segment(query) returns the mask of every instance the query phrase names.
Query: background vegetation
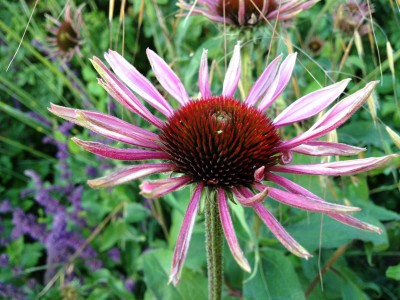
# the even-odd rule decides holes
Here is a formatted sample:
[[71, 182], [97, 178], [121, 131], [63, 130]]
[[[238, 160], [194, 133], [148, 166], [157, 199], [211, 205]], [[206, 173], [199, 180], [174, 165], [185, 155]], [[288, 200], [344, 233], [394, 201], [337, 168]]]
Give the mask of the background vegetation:
[[[353, 78], [346, 93], [354, 91], [369, 81], [379, 79], [380, 83], [369, 103], [337, 131], [338, 141], [367, 148], [363, 156], [379, 156], [400, 151], [384, 127], [400, 132], [400, 71], [398, 60], [400, 53], [400, 18], [398, 2], [387, 0], [368, 1], [374, 11], [364, 19], [371, 28], [366, 35], [343, 31], [334, 16], [343, 8], [344, 1], [322, 1], [290, 22], [256, 26], [247, 30], [221, 26], [202, 17], [177, 17], [176, 1], [160, 0], [116, 1], [112, 12], [109, 0], [75, 1], [75, 7], [84, 2], [81, 55], [74, 55], [70, 61], [49, 57], [47, 14], [62, 19], [65, 1], [4, 1], [0, 2], [0, 253], [0, 298], [11, 299], [206, 299], [207, 291], [203, 221], [198, 217], [181, 281], [177, 288], [167, 284], [172, 253], [189, 197], [189, 189], [152, 201], [139, 196], [138, 181], [110, 189], [92, 190], [84, 182], [126, 163], [99, 158], [82, 150], [69, 139], [74, 135], [91, 140], [99, 140], [88, 131], [64, 122], [47, 111], [50, 102], [68, 106], [110, 113], [144, 127], [150, 126], [146, 122], [124, 110], [97, 84], [97, 75], [89, 60], [93, 56], [101, 57], [110, 48], [121, 53], [155, 84], [156, 82], [145, 54], [146, 48], [151, 48], [164, 58], [180, 76], [191, 96], [198, 96], [197, 75], [202, 49], [207, 47], [215, 94], [221, 89], [225, 66], [238, 39], [242, 41], [243, 51], [249, 53], [249, 75], [255, 80], [267, 62], [280, 53], [299, 52], [292, 82], [278, 101], [278, 111], [301, 96], [328, 84], [346, 78]], [[356, 217], [374, 224], [383, 224], [385, 231], [380, 235], [350, 228], [318, 214], [310, 214], [269, 202], [265, 203], [289, 231], [314, 257], [307, 261], [289, 254], [249, 210], [237, 208], [233, 220], [242, 246], [252, 265], [252, 275], [243, 273], [227, 250], [225, 256], [224, 299], [397, 299], [400, 294], [400, 239], [399, 160], [384, 168], [356, 176], [337, 178], [302, 176], [293, 179], [329, 201], [350, 204], [364, 208]], [[305, 122], [285, 133], [289, 138], [310, 125]], [[319, 158], [294, 158], [300, 163], [317, 163]], [[252, 79], [245, 77], [244, 89], [252, 84]], [[27, 26], [27, 31], [20, 48], [19, 43]], [[26, 25], [33, 10], [32, 21]]]

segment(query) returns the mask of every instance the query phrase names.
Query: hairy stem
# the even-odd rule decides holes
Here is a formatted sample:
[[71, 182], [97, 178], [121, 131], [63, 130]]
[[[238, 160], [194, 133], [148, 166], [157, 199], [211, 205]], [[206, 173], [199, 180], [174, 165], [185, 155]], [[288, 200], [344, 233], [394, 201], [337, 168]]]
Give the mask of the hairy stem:
[[221, 224], [218, 206], [217, 193], [210, 193], [206, 200], [205, 207], [205, 224], [207, 257], [208, 277], [208, 300], [221, 300], [223, 265], [223, 232]]

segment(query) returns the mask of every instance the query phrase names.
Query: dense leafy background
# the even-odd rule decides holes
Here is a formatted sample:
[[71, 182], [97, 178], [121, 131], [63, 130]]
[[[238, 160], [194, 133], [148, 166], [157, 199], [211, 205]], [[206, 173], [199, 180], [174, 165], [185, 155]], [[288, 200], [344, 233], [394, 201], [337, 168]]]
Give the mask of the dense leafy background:
[[[221, 92], [225, 63], [238, 39], [243, 42], [243, 52], [250, 58], [242, 83], [246, 90], [262, 71], [265, 63], [279, 53], [298, 52], [298, 61], [292, 82], [277, 102], [275, 110], [281, 110], [300, 96], [333, 82], [350, 77], [352, 81], [346, 93], [354, 91], [370, 80], [382, 80], [374, 95], [374, 106], [371, 101], [338, 130], [339, 141], [366, 148], [365, 156], [379, 156], [400, 151], [386, 133], [385, 126], [400, 132], [399, 94], [400, 17], [398, 4], [391, 0], [370, 1], [374, 7], [373, 20], [366, 16], [366, 23], [371, 23], [375, 31], [361, 37], [341, 32], [335, 24], [334, 14], [345, 1], [322, 1], [289, 23], [279, 25], [274, 32], [271, 26], [265, 24], [243, 31], [213, 23], [202, 17], [179, 18], [175, 1], [160, 0], [146, 1], [127, 1], [124, 13], [120, 18], [118, 0], [110, 24], [108, 18], [109, 0], [86, 0], [83, 17], [81, 57], [76, 55], [67, 63], [47, 57], [47, 25], [46, 14], [62, 18], [63, 1], [47, 0], [39, 1], [21, 47], [7, 72], [5, 71], [17, 48], [35, 1], [0, 1], [0, 172], [0, 297], [10, 299], [82, 299], [207, 299], [207, 287], [203, 217], [198, 217], [181, 282], [176, 288], [167, 284], [173, 249], [191, 192], [189, 188], [151, 202], [139, 195], [138, 181], [111, 189], [91, 190], [84, 181], [126, 164], [96, 157], [82, 150], [69, 139], [76, 135], [83, 139], [100, 140], [88, 131], [65, 123], [47, 111], [50, 102], [78, 108], [87, 108], [116, 115], [145, 128], [150, 126], [138, 117], [130, 114], [117, 105], [97, 83], [97, 75], [89, 60], [93, 56], [101, 56], [109, 48], [119, 51], [155, 84], [155, 80], [144, 51], [149, 47], [165, 59], [180, 76], [191, 96], [198, 96], [197, 75], [202, 49], [207, 48], [213, 75], [213, 93]], [[294, 180], [330, 201], [351, 204], [364, 209], [355, 216], [385, 229], [381, 235], [363, 232], [343, 225], [319, 214], [310, 214], [280, 205], [268, 200], [266, 204], [293, 236], [314, 255], [306, 261], [289, 254], [248, 208], [233, 207], [233, 221], [242, 246], [254, 270], [250, 275], [242, 272], [226, 248], [223, 299], [397, 299], [400, 294], [400, 242], [399, 162], [395, 161], [387, 167], [356, 176], [337, 178], [294, 176]], [[310, 126], [307, 121], [283, 131], [285, 139]], [[319, 38], [322, 48], [318, 53], [309, 48], [312, 38]], [[320, 159], [295, 157], [295, 162], [316, 163]], [[395, 73], [391, 72], [390, 58], [394, 61]], [[392, 46], [393, 54], [388, 53], [387, 42]]]

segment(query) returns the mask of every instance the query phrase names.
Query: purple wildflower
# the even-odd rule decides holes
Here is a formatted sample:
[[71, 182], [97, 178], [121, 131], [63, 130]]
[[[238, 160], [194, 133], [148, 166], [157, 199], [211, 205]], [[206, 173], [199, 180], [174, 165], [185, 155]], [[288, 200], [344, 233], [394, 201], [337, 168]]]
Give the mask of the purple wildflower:
[[348, 35], [353, 35], [356, 30], [360, 36], [365, 35], [371, 31], [371, 27], [370, 14], [374, 11], [371, 9], [372, 12], [366, 1], [352, 0], [347, 0], [344, 4], [340, 4], [338, 8], [335, 11], [333, 16], [335, 25], [340, 31]]
[[82, 26], [83, 21], [82, 16], [82, 10], [85, 5], [80, 5], [77, 9], [71, 8], [71, 5], [68, 1], [65, 7], [64, 21], [60, 21], [50, 16], [46, 16], [54, 25], [48, 30], [52, 36], [48, 37], [48, 40], [51, 47], [50, 52], [51, 57], [59, 57], [66, 61], [70, 60], [75, 53], [80, 54], [80, 47], [82, 43], [80, 31]]
[[0, 203], [0, 213], [7, 213], [12, 211], [12, 207], [8, 199], [3, 199]]
[[3, 299], [22, 300], [26, 299], [26, 295], [24, 291], [21, 288], [17, 287], [10, 283], [4, 283], [0, 282], [0, 297]]
[[125, 280], [125, 287], [128, 291], [133, 292], [134, 289], [136, 285], [136, 281], [132, 280], [134, 279], [129, 278]]
[[115, 263], [116, 261], [116, 263], [120, 261], [120, 252], [118, 248], [113, 248], [108, 251], [109, 258], [110, 257]]
[[31, 170], [27, 170], [24, 172], [26, 176], [30, 177], [31, 179], [34, 183], [36, 190], [35, 188], [35, 193], [34, 198], [36, 202], [45, 208], [46, 214], [51, 215], [64, 210], [64, 207], [59, 204], [58, 200], [57, 200], [50, 195], [50, 190], [44, 187], [44, 185], [39, 175], [35, 171]]
[[43, 116], [35, 112], [27, 112], [27, 115], [31, 117], [33, 119], [43, 124], [44, 126], [51, 127], [51, 122], [50, 122]]
[[30, 235], [33, 239], [42, 241], [46, 238], [45, 231], [45, 225], [37, 223], [37, 218], [32, 214], [27, 214], [20, 208], [18, 207], [13, 210], [13, 215], [12, 222], [14, 226], [10, 237], [14, 240], [25, 234]]
[[[281, 243], [293, 254], [307, 259], [312, 255], [295, 241], [262, 203], [266, 197], [303, 210], [322, 213], [348, 225], [379, 233], [381, 229], [358, 220], [349, 214], [360, 208], [330, 203], [277, 173], [342, 176], [351, 175], [379, 167], [399, 155], [394, 155], [316, 164], [291, 164], [292, 153], [297, 153], [309, 156], [356, 155], [366, 149], [343, 144], [323, 141], [318, 139], [343, 124], [369, 97], [378, 82], [370, 82], [362, 89], [336, 103], [306, 131], [289, 140], [282, 140], [277, 131], [289, 125], [311, 118], [327, 108], [342, 94], [349, 82], [344, 80], [306, 95], [294, 102], [273, 119], [266, 114], [267, 110], [282, 93], [289, 82], [296, 62], [296, 54], [290, 54], [281, 64], [282, 54], [274, 59], [266, 68], [243, 101], [234, 98], [239, 82], [241, 70], [240, 47], [239, 43], [235, 48], [224, 79], [222, 95], [212, 96], [209, 80], [206, 49], [200, 62], [199, 79], [200, 99], [191, 99], [181, 81], [164, 60], [151, 50], [146, 51], [156, 77], [164, 89], [177, 101], [179, 108], [174, 109], [154, 86], [119, 54], [111, 50], [104, 55], [116, 75], [109, 70], [100, 59], [94, 56], [92, 63], [102, 78], [98, 81], [117, 101], [129, 110], [139, 115], [157, 128], [156, 133], [138, 127], [115, 117], [97, 112], [62, 107], [52, 104], [49, 109], [52, 113], [106, 137], [137, 147], [122, 149], [96, 142], [84, 141], [76, 138], [72, 139], [84, 149], [101, 156], [119, 160], [137, 161], [148, 160], [164, 160], [161, 162], [134, 164], [100, 178], [87, 181], [92, 188], [111, 187], [153, 174], [172, 173], [176, 175], [153, 181], [146, 181], [141, 184], [141, 193], [148, 198], [160, 197], [188, 185], [192, 185], [194, 189], [176, 244], [169, 281], [178, 284], [183, 264], [186, 257], [202, 193], [216, 192], [222, 227], [232, 255], [244, 270], [250, 271], [250, 266], [239, 245], [229, 213], [228, 202], [235, 202], [252, 208]], [[166, 117], [162, 120], [152, 114], [138, 98], [136, 94]], [[282, 188], [270, 187], [268, 181], [277, 184]]]
[[183, 0], [179, 0], [178, 6], [186, 11], [188, 15], [203, 15], [212, 21], [224, 23], [232, 25], [245, 26], [254, 25], [261, 22], [266, 22], [276, 20], [282, 21], [292, 19], [300, 12], [307, 9], [316, 3], [318, 1], [312, 0], [220, 0], [216, 1], [204, 0], [198, 0], [193, 3], [189, 3]]
[[8, 255], [4, 253], [0, 255], [0, 267], [7, 267], [9, 263]]

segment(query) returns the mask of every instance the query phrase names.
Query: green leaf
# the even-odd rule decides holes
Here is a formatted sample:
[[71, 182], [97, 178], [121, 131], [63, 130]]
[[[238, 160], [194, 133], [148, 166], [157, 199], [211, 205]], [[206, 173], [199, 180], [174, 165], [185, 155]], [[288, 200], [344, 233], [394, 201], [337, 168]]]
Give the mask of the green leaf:
[[[388, 245], [388, 240], [386, 231], [384, 231], [380, 234], [360, 230], [343, 224], [326, 216], [321, 219], [321, 214], [313, 213], [306, 219], [296, 224], [289, 226], [287, 229], [298, 242], [309, 251], [312, 252], [316, 250], [321, 246], [327, 249], [336, 248], [345, 244], [346, 244], [355, 239], [370, 242], [374, 245], [374, 250], [379, 250], [386, 249]], [[368, 223], [384, 228], [375, 218], [358, 213], [354, 216]], [[321, 232], [321, 225], [322, 227], [322, 235]]]
[[183, 300], [187, 299], [196, 300], [200, 300], [207, 299], [207, 279], [201, 274], [195, 272], [187, 268], [183, 268], [182, 276], [179, 284], [175, 288], [172, 284], [168, 285], [168, 279], [172, 258], [172, 251], [162, 249], [158, 249], [147, 252], [143, 255], [143, 262], [144, 280], [149, 290], [147, 297], [148, 299]]
[[395, 266], [390, 266], [386, 271], [386, 277], [389, 278], [400, 281], [400, 264], [399, 264]]
[[25, 244], [20, 258], [19, 263], [22, 266], [26, 268], [35, 266], [38, 262], [40, 257], [42, 256], [42, 252], [45, 246], [39, 243], [34, 243], [32, 244]]
[[243, 298], [247, 300], [269, 299], [278, 300], [299, 300], [304, 299], [304, 293], [300, 285], [299, 280], [290, 260], [279, 251], [270, 249], [261, 250], [261, 259], [259, 264], [257, 267], [257, 273], [251, 276], [249, 280], [245, 281], [243, 289]]
[[104, 251], [109, 249], [113, 246], [118, 242], [122, 242], [131, 241], [141, 242], [145, 240], [144, 236], [139, 234], [135, 228], [131, 226], [123, 220], [117, 220], [117, 221], [109, 225], [105, 230], [102, 236], [101, 243], [100, 251]]
[[135, 223], [140, 222], [150, 215], [150, 214], [149, 210], [142, 205], [138, 203], [128, 203], [126, 207], [125, 213], [126, 215], [125, 220], [130, 223]]

